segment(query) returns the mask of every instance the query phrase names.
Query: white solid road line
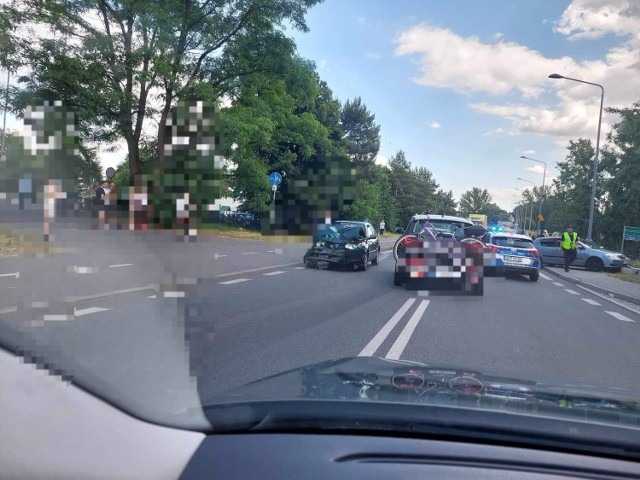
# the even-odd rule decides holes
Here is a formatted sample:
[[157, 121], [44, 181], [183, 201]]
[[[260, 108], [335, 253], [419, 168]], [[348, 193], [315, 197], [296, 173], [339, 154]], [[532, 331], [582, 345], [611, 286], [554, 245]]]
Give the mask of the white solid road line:
[[15, 277], [17, 280], [19, 277], [20, 272], [16, 272], [14, 273], [4, 274], [0, 274], [0, 277]]
[[580, 299], [591, 305], [600, 306], [602, 305], [594, 300], [587, 298], [582, 298]]
[[70, 297], [65, 300], [71, 302], [76, 302], [80, 301], [100, 298], [117, 295], [124, 294], [132, 293], [140, 291], [149, 290], [155, 290], [154, 285], [147, 285], [145, 286], [106, 292], [90, 295], [74, 297]]
[[544, 279], [549, 280], [553, 280], [550, 277], [542, 273], [538, 274]]
[[274, 271], [276, 272], [270, 272], [262, 274], [265, 276], [270, 276], [282, 274], [287, 272], [283, 271]]
[[293, 262], [291, 263], [274, 265], [263, 267], [259, 267], [252, 269], [240, 271], [232, 272], [221, 274], [215, 276], [216, 279], [221, 278], [238, 275], [241, 275], [249, 273], [253, 273], [261, 271], [279, 268], [289, 267], [295, 265], [300, 265], [301, 262]]
[[415, 298], [410, 298], [399, 309], [364, 348], [357, 356], [373, 356], [377, 350], [397, 324], [406, 313], [415, 301]]
[[251, 279], [244, 278], [241, 278], [237, 279], [227, 281], [221, 282], [219, 283], [222, 285], [229, 285], [244, 282], [248, 281]]
[[565, 291], [571, 294], [575, 295], [579, 295], [579, 293], [573, 290], [569, 289], [565, 289]]
[[107, 311], [111, 310], [107, 308], [95, 307], [89, 307], [91, 308], [87, 308], [73, 311], [76, 317]]
[[635, 323], [635, 321], [617, 312], [607, 311], [604, 312], [610, 315], [619, 320], [627, 322]]
[[133, 264], [129, 263], [125, 263], [127, 264], [119, 264], [109, 265], [109, 268], [115, 268], [124, 267], [133, 266]]
[[555, 285], [559, 287], [563, 287], [564, 285], [562, 283], [558, 282], [553, 282], [554, 284]]
[[640, 315], [640, 308], [635, 308], [614, 298], [605, 295], [587, 288], [580, 285], [576, 286], [590, 293], [595, 296], [599, 297], [617, 305], [618, 306], [634, 313]]
[[423, 316], [431, 300], [422, 300], [420, 304], [390, 349], [385, 358], [393, 360], [398, 360], [402, 354], [412, 335], [420, 320]]

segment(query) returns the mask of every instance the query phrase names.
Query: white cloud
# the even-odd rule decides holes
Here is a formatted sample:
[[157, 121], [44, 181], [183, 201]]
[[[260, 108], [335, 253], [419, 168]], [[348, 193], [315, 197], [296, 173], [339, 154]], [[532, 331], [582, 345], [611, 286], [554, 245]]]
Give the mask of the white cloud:
[[481, 134], [484, 137], [497, 137], [501, 136], [505, 133], [504, 129], [499, 127], [493, 130], [488, 131]]
[[[481, 93], [494, 96], [519, 95], [522, 99], [508, 103], [477, 101], [469, 105], [476, 111], [508, 119], [513, 126], [508, 134], [533, 133], [553, 136], [561, 143], [580, 137], [595, 139], [600, 103], [600, 91], [597, 87], [570, 81], [549, 79], [548, 74], [554, 73], [602, 84], [605, 89], [605, 106], [628, 106], [640, 97], [638, 78], [640, 74], [640, 0], [573, 0], [556, 24], [555, 31], [570, 38], [590, 38], [607, 33], [622, 36], [619, 43], [610, 49], [603, 58], [579, 61], [567, 56], [552, 58], [528, 47], [495, 36], [492, 43], [483, 43], [476, 37], [463, 37], [449, 30], [425, 25], [415, 26], [401, 33], [397, 40], [395, 55], [416, 57], [420, 74], [412, 80], [421, 85], [448, 89], [467, 95]], [[545, 105], [537, 102], [536, 98], [544, 92], [555, 93], [558, 100]], [[602, 132], [604, 137], [615, 119], [605, 113]], [[484, 136], [506, 134], [495, 129]]]
[[511, 42], [502, 42], [491, 44], [482, 43], [477, 37], [462, 37], [447, 29], [422, 25], [408, 29], [398, 37], [395, 53], [397, 56], [418, 55], [422, 75], [413, 79], [418, 84], [450, 89], [464, 94], [480, 92], [498, 96], [517, 91], [526, 97], [538, 96], [549, 83], [544, 73], [537, 76], [531, 72], [561, 71], [570, 72], [575, 71], [575, 62], [570, 58], [547, 59], [529, 47]]
[[532, 149], [526, 149], [528, 150], [523, 150], [522, 153], [524, 155], [535, 155], [536, 153], [536, 151]]
[[377, 53], [371, 52], [365, 52], [364, 54], [365, 58], [375, 60], [377, 60], [381, 58], [381, 55]]
[[492, 39], [497, 42], [503, 39], [504, 38], [504, 34], [501, 32], [497, 32], [493, 35]]
[[379, 165], [386, 166], [388, 166], [388, 158], [386, 155], [382, 154], [379, 153], [376, 157], [375, 163]]
[[434, 122], [430, 124], [429, 127], [433, 129], [438, 129], [442, 127], [442, 125], [438, 122]]
[[533, 173], [539, 174], [543, 174], [544, 172], [544, 166], [539, 164], [535, 164], [537, 165], [528, 166], [526, 170]]
[[640, 4], [635, 0], [574, 0], [563, 13], [554, 30], [566, 36], [570, 39], [592, 39], [599, 38], [607, 34], [640, 36]]
[[501, 208], [507, 211], [512, 211], [515, 205], [516, 201], [520, 198], [521, 194], [518, 188], [487, 188], [492, 198], [493, 203], [495, 203]]

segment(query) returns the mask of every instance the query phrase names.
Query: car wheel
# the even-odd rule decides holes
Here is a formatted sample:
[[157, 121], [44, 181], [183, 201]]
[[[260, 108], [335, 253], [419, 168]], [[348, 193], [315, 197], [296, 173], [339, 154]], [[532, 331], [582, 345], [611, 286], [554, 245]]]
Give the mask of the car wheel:
[[369, 259], [368, 253], [364, 253], [362, 257], [361, 261], [359, 264], [359, 269], [363, 271], [366, 271], [368, 267]]
[[596, 257], [592, 257], [587, 260], [587, 261], [585, 265], [588, 270], [598, 272], [604, 270], [604, 264], [602, 260]]
[[539, 278], [539, 273], [535, 272], [537, 273], [531, 274], [529, 276], [529, 280], [532, 282], [537, 282]]
[[308, 268], [314, 268], [317, 266], [317, 262], [314, 260], [310, 260], [306, 258], [305, 257], [304, 262], [305, 266]]
[[377, 266], [379, 263], [379, 259], [381, 251], [380, 246], [378, 249], [375, 257], [371, 262], [372, 265]]

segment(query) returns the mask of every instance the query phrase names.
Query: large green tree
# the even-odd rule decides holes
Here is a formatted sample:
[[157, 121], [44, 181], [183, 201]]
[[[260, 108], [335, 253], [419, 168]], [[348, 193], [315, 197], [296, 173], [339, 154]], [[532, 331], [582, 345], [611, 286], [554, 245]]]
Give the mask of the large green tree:
[[474, 186], [472, 189], [461, 195], [459, 208], [461, 213], [467, 215], [475, 213], [482, 213], [488, 209], [492, 202], [492, 198], [487, 189], [482, 189]]
[[[238, 78], [257, 72], [280, 70], [279, 59], [290, 56], [294, 44], [283, 34], [281, 26], [306, 31], [305, 14], [318, 0], [148, 0], [18, 0], [10, 6], [3, 6], [3, 15], [20, 22], [24, 26], [30, 23], [49, 28], [55, 34], [46, 38], [20, 35], [20, 28], [8, 33], [10, 41], [0, 43], [15, 48], [13, 53], [5, 47], [0, 55], [14, 59], [30, 70], [22, 79], [24, 90], [14, 103], [17, 110], [36, 99], [61, 99], [77, 112], [83, 122], [83, 132], [95, 139], [109, 141], [122, 138], [127, 142], [129, 167], [132, 174], [140, 171], [139, 147], [146, 119], [152, 118], [158, 121], [158, 143], [164, 145], [165, 126], [171, 110], [179, 99], [214, 100], [232, 90]], [[158, 157], [162, 160], [164, 152], [160, 149]]]
[[380, 126], [375, 123], [375, 115], [369, 112], [366, 106], [358, 96], [352, 101], [347, 100], [343, 107], [341, 117], [341, 126], [344, 133], [344, 140], [348, 154], [357, 164], [361, 165], [374, 162], [380, 148]]

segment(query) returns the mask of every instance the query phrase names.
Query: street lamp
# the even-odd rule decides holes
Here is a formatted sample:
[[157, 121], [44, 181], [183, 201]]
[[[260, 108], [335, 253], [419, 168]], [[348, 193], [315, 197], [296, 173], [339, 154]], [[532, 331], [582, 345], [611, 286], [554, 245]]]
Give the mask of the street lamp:
[[[533, 210], [533, 201], [531, 204], [529, 219], [529, 227], [528, 229], [530, 232], [531, 228], [531, 218]], [[519, 177], [517, 179], [525, 182], [530, 183], [535, 186], [535, 182], [530, 181]]]
[[[544, 164], [544, 167], [542, 187], [540, 198], [539, 210], [538, 215], [539, 217], [541, 214], [541, 210], [543, 198], [545, 184], [546, 178], [546, 162], [540, 160], [534, 159], [523, 155], [519, 158], [526, 159]], [[539, 219], [538, 221], [538, 225], [537, 234], [539, 235], [541, 234], [541, 230], [540, 226], [541, 224]]]
[[586, 243], [593, 244], [592, 236], [595, 202], [596, 186], [598, 169], [600, 136], [603, 110], [604, 89], [602, 85], [564, 76], [556, 73], [549, 75], [549, 78], [554, 79], [564, 79], [577, 82], [591, 85], [599, 87], [601, 90], [601, 98], [599, 118], [594, 166], [590, 202], [590, 207], [588, 229]]

